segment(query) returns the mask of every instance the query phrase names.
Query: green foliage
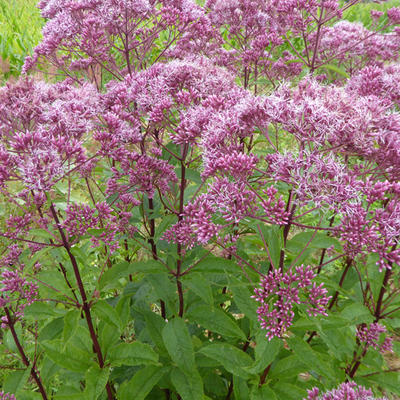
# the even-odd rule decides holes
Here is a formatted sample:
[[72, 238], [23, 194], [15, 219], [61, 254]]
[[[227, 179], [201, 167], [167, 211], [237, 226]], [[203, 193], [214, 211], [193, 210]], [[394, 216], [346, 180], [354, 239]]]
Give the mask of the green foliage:
[[0, 0], [0, 78], [5, 79], [19, 74], [26, 56], [31, 54], [33, 49], [39, 42], [41, 38], [41, 29], [44, 23], [36, 6], [37, 0]]

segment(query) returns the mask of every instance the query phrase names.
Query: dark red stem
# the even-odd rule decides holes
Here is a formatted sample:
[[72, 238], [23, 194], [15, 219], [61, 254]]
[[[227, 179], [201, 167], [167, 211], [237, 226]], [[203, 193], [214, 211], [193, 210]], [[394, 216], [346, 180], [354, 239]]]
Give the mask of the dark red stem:
[[[90, 310], [90, 306], [87, 300], [87, 296], [84, 287], [81, 277], [77, 261], [74, 255], [72, 254], [70, 246], [65, 234], [62, 228], [56, 211], [53, 204], [51, 204], [50, 209], [57, 226], [57, 228], [60, 234], [63, 245], [67, 252], [73, 267], [74, 273], [78, 286], [79, 291], [82, 298], [82, 307], [88, 327], [95, 352], [97, 356], [100, 368], [104, 368], [104, 360], [99, 342], [98, 341], [93, 322]], [[108, 381], [106, 387], [108, 398], [109, 400], [113, 400], [114, 398], [111, 387]]]
[[37, 385], [43, 399], [44, 400], [48, 400], [46, 392], [39, 375], [35, 368], [35, 366], [31, 364], [27, 356], [26, 355], [17, 335], [15, 328], [15, 322], [12, 317], [8, 308], [4, 306], [4, 310], [7, 318], [7, 322], [11, 332], [14, 341], [21, 356], [23, 362], [26, 367], [30, 368], [30, 372], [31, 376]]

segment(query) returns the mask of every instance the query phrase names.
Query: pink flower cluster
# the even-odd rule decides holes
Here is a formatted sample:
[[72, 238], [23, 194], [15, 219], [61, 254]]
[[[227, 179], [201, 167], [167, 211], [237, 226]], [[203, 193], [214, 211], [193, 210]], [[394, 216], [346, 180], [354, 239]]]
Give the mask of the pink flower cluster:
[[99, 98], [98, 94], [91, 85], [84, 83], [78, 87], [73, 86], [72, 81], [66, 81], [52, 85], [34, 81], [26, 77], [13, 85], [8, 85], [0, 89], [0, 187], [5, 185], [7, 181], [16, 180], [22, 182], [24, 189], [28, 191], [46, 191], [53, 187], [61, 178], [75, 168], [84, 164], [87, 160], [84, 144], [86, 134], [94, 128], [93, 117], [99, 109]]
[[111, 207], [107, 203], [103, 202], [95, 204], [95, 208], [92, 208], [84, 204], [79, 205], [74, 203], [68, 206], [66, 210], [66, 216], [62, 225], [71, 237], [79, 238], [87, 233], [89, 229], [100, 230], [100, 233], [90, 234], [93, 247], [98, 247], [102, 243], [107, 246], [113, 253], [119, 246], [116, 236], [119, 231], [119, 227], [117, 219], [112, 213]]
[[[339, 64], [343, 64], [349, 74], [352, 74], [366, 65], [383, 65], [383, 62], [394, 61], [398, 60], [400, 47], [400, 36], [393, 33], [381, 34], [377, 35], [367, 29], [360, 23], [351, 22], [342, 20], [331, 27], [326, 27], [319, 44], [319, 50], [318, 59], [322, 63], [334, 58]], [[311, 38], [312, 45], [315, 45], [316, 35]], [[394, 23], [393, 19], [390, 23]]]
[[258, 308], [257, 313], [261, 328], [267, 331], [266, 337], [270, 340], [276, 337], [282, 337], [291, 325], [294, 315], [294, 304], [305, 304], [307, 312], [310, 316], [322, 315], [326, 315], [326, 307], [330, 297], [326, 297], [327, 291], [322, 284], [318, 285], [312, 281], [316, 275], [313, 271], [311, 266], [305, 266], [301, 265], [289, 270], [284, 273], [277, 269], [272, 270], [264, 277], [260, 283], [260, 288], [255, 288], [253, 298], [261, 304]]
[[[38, 298], [38, 286], [25, 278], [24, 273], [24, 265], [19, 262], [19, 258], [22, 252], [21, 248], [16, 245], [11, 245], [9, 248], [8, 253], [0, 259], [0, 295], [0, 308], [6, 307], [6, 306], [12, 309], [16, 318], [21, 318], [26, 306], [31, 304]], [[1, 319], [3, 328], [7, 326], [7, 317], [3, 316]]]
[[392, 337], [385, 337], [383, 341], [380, 340], [381, 335], [386, 332], [386, 328], [378, 323], [372, 323], [368, 326], [364, 324], [357, 328], [357, 338], [368, 346], [380, 351], [381, 353], [388, 352], [392, 351]]
[[16, 399], [15, 395], [10, 393], [6, 393], [2, 391], [0, 393], [0, 400], [16, 400]]
[[347, 382], [341, 384], [338, 388], [334, 389], [320, 395], [319, 389], [316, 387], [308, 391], [308, 396], [305, 400], [388, 400], [385, 398], [376, 398], [371, 390], [358, 385], [354, 382]]

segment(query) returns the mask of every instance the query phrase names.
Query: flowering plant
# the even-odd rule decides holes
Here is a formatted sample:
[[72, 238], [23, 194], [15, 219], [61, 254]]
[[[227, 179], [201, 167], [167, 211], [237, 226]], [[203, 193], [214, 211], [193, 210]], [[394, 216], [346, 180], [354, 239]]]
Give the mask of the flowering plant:
[[[2, 245], [0, 295], [4, 353], [14, 357], [2, 386], [5, 396], [27, 399], [219, 399], [304, 398], [317, 398], [320, 389], [328, 391], [348, 379], [363, 385], [368, 396], [399, 394], [399, 376], [383, 355], [400, 350], [394, 336], [400, 314], [398, 281], [400, 216], [400, 124], [397, 62], [400, 48], [399, 9], [393, 8], [370, 29], [340, 19], [346, 9], [358, 2], [314, 1], [208, 1], [203, 7], [189, 0], [42, 0], [38, 5], [47, 21], [42, 42], [26, 61], [21, 79], [0, 89], [0, 191], [4, 209], [0, 234]], [[50, 66], [57, 72], [55, 82], [43, 82], [27, 74]], [[334, 393], [342, 399], [356, 387], [349, 383]]]

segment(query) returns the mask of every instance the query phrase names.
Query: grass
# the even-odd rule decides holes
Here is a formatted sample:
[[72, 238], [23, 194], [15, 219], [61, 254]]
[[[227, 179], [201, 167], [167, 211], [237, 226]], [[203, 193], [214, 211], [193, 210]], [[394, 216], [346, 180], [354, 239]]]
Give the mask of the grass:
[[36, 7], [37, 0], [0, 0], [0, 80], [5, 80], [13, 76], [19, 75], [26, 56], [32, 53], [34, 47], [38, 44], [42, 37], [41, 32], [44, 21], [41, 17], [39, 11]]
[[381, 3], [369, 2], [368, 3], [364, 2], [359, 3], [351, 7], [343, 13], [343, 18], [352, 22], [362, 22], [365, 27], [370, 27], [373, 23], [372, 19], [370, 15], [371, 10], [376, 10], [384, 12], [393, 7], [399, 7], [399, 0], [388, 0]]

